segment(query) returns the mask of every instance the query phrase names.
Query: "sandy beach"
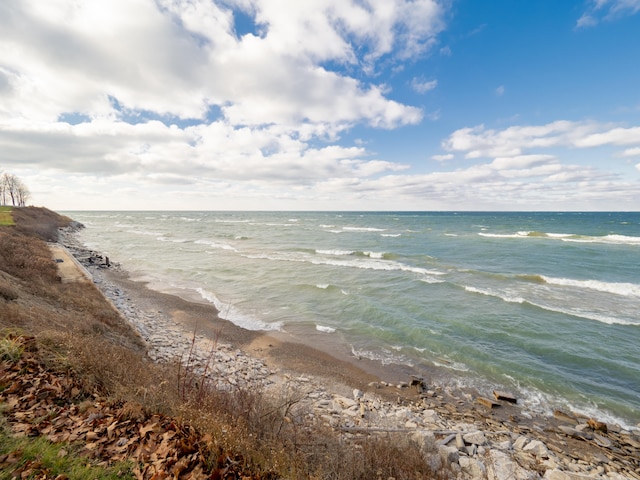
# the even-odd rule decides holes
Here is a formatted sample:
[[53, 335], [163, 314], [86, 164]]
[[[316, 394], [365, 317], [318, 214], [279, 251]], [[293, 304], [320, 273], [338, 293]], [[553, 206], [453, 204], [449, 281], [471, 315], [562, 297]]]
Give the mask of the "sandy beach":
[[66, 231], [61, 236], [61, 243], [88, 271], [97, 287], [135, 328], [147, 344], [149, 358], [159, 362], [169, 362], [181, 358], [194, 357], [217, 388], [261, 388], [274, 395], [295, 395], [298, 406], [307, 410], [314, 421], [323, 422], [345, 436], [385, 433], [410, 436], [422, 445], [425, 451], [435, 452], [462, 478], [518, 479], [533, 478], [565, 479], [586, 478], [640, 478], [640, 429], [625, 429], [567, 412], [557, 412], [551, 417], [530, 415], [522, 406], [528, 399], [519, 399], [513, 404], [508, 397], [497, 398], [490, 393], [452, 389], [434, 378], [412, 376], [404, 369], [384, 367], [380, 364], [339, 351], [324, 351], [313, 348], [314, 338], [300, 339], [286, 332], [261, 332], [245, 330], [221, 318], [214, 306], [200, 299], [180, 297], [172, 292], [158, 292], [132, 277], [112, 258], [108, 268], [98, 252], [91, 252], [79, 243], [72, 232]]

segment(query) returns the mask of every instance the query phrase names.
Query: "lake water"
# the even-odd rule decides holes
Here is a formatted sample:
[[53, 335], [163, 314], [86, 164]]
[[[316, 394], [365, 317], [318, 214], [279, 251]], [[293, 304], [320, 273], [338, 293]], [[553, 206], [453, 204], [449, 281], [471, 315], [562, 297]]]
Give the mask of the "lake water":
[[528, 409], [549, 412], [554, 408], [569, 408], [627, 425], [640, 423], [640, 213], [496, 213], [196, 212], [65, 212], [88, 227], [80, 233], [81, 240], [160, 289], [167, 288], [198, 295], [217, 306], [222, 316], [248, 329], [312, 332], [326, 344], [342, 344], [355, 355], [380, 362], [449, 372], [452, 383], [508, 388], [528, 398]]

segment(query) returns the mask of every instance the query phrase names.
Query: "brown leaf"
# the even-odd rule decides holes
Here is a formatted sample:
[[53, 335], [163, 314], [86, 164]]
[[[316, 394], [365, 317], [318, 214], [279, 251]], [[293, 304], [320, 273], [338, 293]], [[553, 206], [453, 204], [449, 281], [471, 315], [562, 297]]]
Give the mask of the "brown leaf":
[[153, 424], [148, 424], [145, 426], [141, 425], [139, 428], [139, 434], [142, 439], [146, 438], [147, 433], [156, 431], [160, 428], [159, 427], [157, 423], [151, 423]]

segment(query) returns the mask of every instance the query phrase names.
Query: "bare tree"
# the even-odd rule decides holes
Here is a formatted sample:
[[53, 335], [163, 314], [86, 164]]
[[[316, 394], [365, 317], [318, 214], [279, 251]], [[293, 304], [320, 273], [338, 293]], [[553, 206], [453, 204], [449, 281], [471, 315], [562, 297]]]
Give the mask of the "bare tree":
[[18, 179], [17, 190], [17, 200], [18, 206], [22, 207], [26, 206], [26, 202], [30, 199], [30, 193], [27, 187], [22, 181]]
[[4, 176], [7, 174], [2, 174], [0, 177], [0, 206], [2, 205], [6, 205], [6, 194], [7, 192], [4, 180]]
[[30, 192], [24, 183], [16, 176], [5, 172], [0, 177], [0, 205], [8, 205], [10, 200], [12, 206], [25, 206], [30, 196]]

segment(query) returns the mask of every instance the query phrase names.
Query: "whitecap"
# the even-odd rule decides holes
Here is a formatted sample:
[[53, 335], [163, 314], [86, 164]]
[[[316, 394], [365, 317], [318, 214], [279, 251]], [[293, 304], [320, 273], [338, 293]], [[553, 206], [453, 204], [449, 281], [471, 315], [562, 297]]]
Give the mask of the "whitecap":
[[565, 278], [557, 278], [545, 276], [540, 276], [547, 284], [572, 287], [594, 290], [624, 296], [629, 296], [640, 297], [640, 285], [636, 284], [619, 282], [607, 282], [595, 280], [577, 280]]
[[345, 256], [354, 254], [356, 252], [349, 250], [341, 250], [337, 249], [335, 250], [316, 250], [316, 253], [326, 255]]
[[344, 232], [345, 231], [352, 232], [383, 232], [387, 230], [385, 229], [378, 228], [372, 227], [343, 227]]
[[325, 333], [333, 333], [337, 330], [336, 329], [331, 327], [319, 325], [316, 325], [316, 330]]
[[233, 251], [237, 251], [237, 249], [230, 245], [224, 243], [220, 243], [208, 240], [197, 240], [193, 243], [201, 245], [206, 245], [211, 247], [220, 249]]
[[283, 322], [275, 322], [269, 323], [243, 313], [232, 305], [221, 302], [216, 295], [200, 287], [195, 290], [201, 295], [201, 297], [205, 300], [213, 304], [219, 312], [221, 318], [223, 318], [244, 329], [254, 331], [281, 331], [283, 327]]

